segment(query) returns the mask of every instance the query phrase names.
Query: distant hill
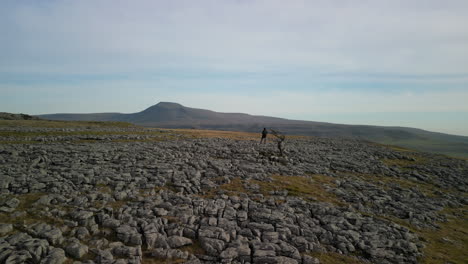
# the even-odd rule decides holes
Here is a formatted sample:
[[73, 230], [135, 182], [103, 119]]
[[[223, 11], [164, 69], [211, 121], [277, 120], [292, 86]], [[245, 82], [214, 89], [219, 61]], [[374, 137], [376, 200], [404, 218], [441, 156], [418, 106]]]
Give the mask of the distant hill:
[[40, 120], [40, 118], [38, 117], [25, 114], [16, 114], [4, 112], [0, 112], [0, 120]]
[[377, 143], [395, 145], [422, 151], [432, 152], [461, 157], [468, 157], [468, 137], [431, 132], [419, 129], [403, 127], [393, 127], [358, 125], [348, 125], [319, 122], [295, 120], [264, 116], [252, 115], [241, 113], [221, 113], [208, 110], [186, 107], [177, 103], [161, 102], [140, 112], [128, 114], [116, 113], [72, 114], [57, 114], [39, 115], [40, 118], [52, 120], [80, 121], [122, 121], [148, 127], [173, 128], [189, 128], [257, 132], [261, 131], [263, 127], [276, 129], [287, 134], [328, 137], [342, 137], [355, 138], [372, 141]]

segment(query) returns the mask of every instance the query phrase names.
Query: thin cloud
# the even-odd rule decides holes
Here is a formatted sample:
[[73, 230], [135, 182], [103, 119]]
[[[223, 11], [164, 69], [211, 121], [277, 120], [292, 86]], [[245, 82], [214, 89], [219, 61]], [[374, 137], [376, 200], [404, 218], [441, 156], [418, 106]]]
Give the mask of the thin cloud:
[[325, 71], [357, 71], [425, 74], [454, 73], [467, 73], [468, 19], [463, 10], [468, 11], [468, 3], [449, 1], [441, 8], [436, 1], [412, 2], [387, 1], [332, 4], [328, 1], [259, 1], [240, 2], [220, 1], [175, 1], [169, 5], [166, 1], [140, 1], [136, 2], [114, 1], [52, 1], [41, 5], [24, 2], [18, 2], [2, 12], [2, 31], [8, 33], [9, 39], [1, 45], [1, 54], [8, 59], [1, 67], [4, 71], [11, 65], [30, 64], [31, 70], [44, 68], [77, 70], [82, 72], [84, 67], [90, 71], [148, 69], [168, 64], [201, 66], [215, 68], [222, 64], [226, 67], [251, 68], [258, 71], [261, 66], [285, 68], [292, 66], [321, 69]]

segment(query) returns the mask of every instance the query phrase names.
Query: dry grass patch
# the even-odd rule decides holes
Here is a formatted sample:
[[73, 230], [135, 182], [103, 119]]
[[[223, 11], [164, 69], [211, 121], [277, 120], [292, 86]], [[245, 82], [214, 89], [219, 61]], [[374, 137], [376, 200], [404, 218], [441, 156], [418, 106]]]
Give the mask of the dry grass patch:
[[453, 263], [457, 264], [468, 263], [468, 206], [456, 209], [447, 209], [443, 211], [448, 219], [448, 221], [444, 223], [439, 223], [440, 228], [437, 230], [421, 230], [415, 231], [419, 236], [423, 237], [427, 244], [423, 251], [424, 256], [421, 260], [422, 263], [430, 264], [449, 263]]
[[172, 131], [187, 136], [195, 138], [224, 138], [240, 140], [257, 140], [261, 137], [260, 133], [241, 132], [231, 131], [204, 130], [200, 129], [171, 129], [167, 131]]
[[398, 146], [393, 145], [389, 145], [381, 144], [376, 143], [376, 145], [378, 145], [386, 147], [395, 151], [402, 152], [416, 152], [418, 151], [414, 150]]
[[183, 259], [162, 259], [154, 257], [151, 256], [151, 253], [146, 253], [148, 254], [144, 254], [144, 255], [141, 262], [143, 264], [173, 264], [184, 263], [187, 261]]
[[102, 193], [106, 193], [108, 194], [112, 192], [111, 188], [108, 185], [104, 184], [97, 184], [96, 187], [98, 192]]
[[339, 263], [356, 264], [361, 264], [366, 263], [368, 262], [364, 262], [353, 256], [344, 255], [336, 253], [330, 252], [312, 252], [307, 255], [309, 255], [319, 259], [321, 264], [335, 264]]
[[[229, 195], [237, 195], [241, 193], [249, 193], [249, 192], [245, 187], [244, 185], [245, 181], [239, 178], [233, 178], [229, 183], [221, 184], [218, 188], [214, 188], [204, 192], [204, 194], [196, 195], [203, 198], [214, 198], [217, 194], [221, 192], [226, 194]], [[220, 177], [219, 179], [215, 179], [215, 181], [220, 181], [221, 179]]]
[[118, 200], [120, 201], [115, 201], [107, 203], [106, 206], [113, 208], [113, 210], [117, 210], [121, 208], [129, 202], [129, 200]]
[[[261, 128], [258, 133], [247, 132], [233, 131], [208, 130], [201, 129], [167, 129], [165, 130], [175, 132], [181, 134], [188, 137], [197, 138], [224, 138], [238, 140], [250, 140], [259, 141], [261, 137]], [[294, 136], [288, 135], [287, 138], [301, 139], [310, 138], [305, 136]]]
[[198, 255], [205, 255], [206, 253], [206, 252], [202, 247], [199, 241], [195, 240], [193, 244], [191, 245], [185, 246], [181, 248], [178, 248], [182, 251], [188, 252], [189, 254]]
[[[151, 256], [151, 250], [144, 252], [144, 255], [142, 259], [142, 264], [161, 264], [180, 263], [184, 263], [188, 260], [180, 259], [162, 259]], [[191, 245], [186, 246], [179, 248], [179, 250], [187, 252], [190, 254], [195, 255], [205, 255], [206, 251], [202, 248], [200, 242], [198, 241], [193, 241], [195, 242]]]
[[134, 127], [138, 127], [130, 123], [124, 122], [111, 122], [89, 121], [63, 121], [41, 120], [0, 120], [0, 127], [34, 127], [55, 128], [59, 128], [82, 127], [119, 127], [123, 128]]
[[405, 168], [406, 168], [413, 165], [418, 165], [423, 164], [427, 162], [427, 159], [420, 157], [416, 156], [412, 156], [414, 160], [400, 159], [383, 159], [381, 160], [385, 165], [390, 166], [396, 166], [404, 169]]
[[[24, 137], [49, 136], [108, 136], [112, 135], [121, 136], [129, 135], [151, 136], [155, 137], [148, 139], [127, 139], [130, 141], [137, 141], [158, 140], [164, 137], [169, 137], [170, 135], [163, 134], [158, 131], [105, 131], [85, 130], [80, 131], [40, 131], [36, 132], [16, 131], [0, 131], [0, 136], [7, 137]], [[125, 141], [125, 139], [117, 139], [113, 141]], [[82, 140], [87, 140], [86, 138]]]
[[[271, 196], [273, 192], [287, 190], [289, 196], [295, 196], [310, 200], [331, 203], [340, 206], [346, 205], [346, 203], [340, 199], [333, 193], [326, 189], [336, 187], [333, 177], [322, 175], [292, 176], [272, 175], [271, 181], [266, 181], [252, 180], [246, 181], [239, 178], [236, 178], [227, 183], [220, 185], [219, 188], [210, 190], [200, 197], [207, 198], [213, 198], [220, 190], [227, 195], [238, 195], [242, 193], [249, 194], [254, 194], [251, 190], [246, 189], [245, 185], [258, 185], [260, 193], [265, 196]], [[285, 200], [278, 200], [279, 204]]]
[[244, 185], [245, 181], [244, 181], [239, 178], [236, 178], [227, 183], [220, 186], [220, 189], [224, 190], [231, 194], [246, 193], [248, 193], [248, 190], [244, 188], [246, 187]]
[[175, 223], [180, 225], [181, 223], [182, 225], [182, 222], [179, 217], [174, 216], [170, 215], [164, 215], [166, 216], [161, 216], [161, 218], [163, 218], [167, 219], [169, 223]]
[[4, 141], [0, 141], [0, 144], [36, 144], [41, 142], [38, 141], [21, 140], [6, 140]]
[[[41, 222], [53, 225], [63, 225], [63, 219], [61, 218], [44, 217], [41, 213], [41, 211], [44, 206], [40, 205], [35, 205], [34, 203], [46, 194], [38, 192], [39, 193], [31, 193], [19, 195], [10, 195], [3, 198], [6, 199], [17, 198], [20, 202], [13, 213], [0, 213], [0, 222], [4, 223], [13, 224], [24, 224], [29, 225], [34, 223]], [[10, 215], [15, 212], [23, 212], [24, 214], [14, 218]], [[55, 206], [55, 208], [63, 209], [67, 210], [67, 206]]]
[[268, 195], [273, 191], [288, 190], [288, 195], [301, 197], [307, 199], [331, 203], [340, 206], [346, 205], [346, 203], [337, 197], [334, 193], [333, 193], [326, 189], [335, 187], [334, 178], [328, 176], [322, 175], [292, 176], [288, 176], [274, 175], [271, 182], [253, 180], [251, 182], [259, 185], [261, 189], [262, 194]]
[[19, 206], [15, 209], [18, 210], [25, 210], [30, 209], [32, 208], [34, 203], [38, 201], [42, 196], [46, 195], [47, 194], [42, 192], [38, 192], [36, 193], [29, 193], [16, 196], [15, 196], [20, 202]]
[[115, 139], [109, 141], [111, 142], [122, 143], [141, 142], [159, 142], [175, 140], [177, 138], [173, 135], [159, 135], [156, 137], [152, 137], [145, 139]]

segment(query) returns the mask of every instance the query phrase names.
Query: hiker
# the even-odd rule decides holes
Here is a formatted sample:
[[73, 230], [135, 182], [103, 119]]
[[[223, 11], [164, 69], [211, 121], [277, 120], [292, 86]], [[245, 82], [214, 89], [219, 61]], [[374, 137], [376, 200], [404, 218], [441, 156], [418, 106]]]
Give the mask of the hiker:
[[266, 143], [266, 139], [268, 132], [265, 127], [262, 132], [262, 137], [260, 143], [261, 144], [262, 142]]

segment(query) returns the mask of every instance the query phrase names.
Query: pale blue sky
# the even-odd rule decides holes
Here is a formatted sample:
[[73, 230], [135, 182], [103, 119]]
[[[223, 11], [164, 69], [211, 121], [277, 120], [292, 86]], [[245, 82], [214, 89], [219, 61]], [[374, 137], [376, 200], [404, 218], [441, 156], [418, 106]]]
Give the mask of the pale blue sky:
[[468, 15], [468, 1], [415, 0], [411, 1], [351, 1], [213, 0], [187, 1], [59, 0], [31, 1], [1, 0], [0, 8], [0, 111], [36, 114], [63, 112], [137, 112], [161, 101], [173, 101], [188, 106], [224, 112], [240, 112], [297, 119], [342, 123], [416, 127], [429, 130], [468, 136]]

